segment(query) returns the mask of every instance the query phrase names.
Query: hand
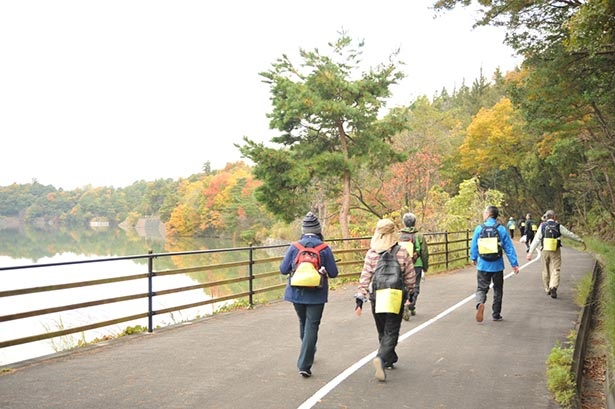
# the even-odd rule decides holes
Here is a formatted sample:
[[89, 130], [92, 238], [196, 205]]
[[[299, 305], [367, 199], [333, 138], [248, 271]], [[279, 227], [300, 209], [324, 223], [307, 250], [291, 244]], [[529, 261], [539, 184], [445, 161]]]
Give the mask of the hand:
[[476, 260], [472, 260], [472, 263], [475, 267], [477, 265], [477, 261]]
[[[520, 273], [519, 272], [519, 268], [520, 267], [517, 266], [513, 267], [513, 272], [516, 274]], [[528, 255], [528, 257], [532, 257], [530, 256]]]
[[363, 300], [359, 298], [355, 298], [356, 305], [355, 310], [355, 312], [357, 316], [361, 316], [363, 303]]
[[527, 261], [528, 260], [531, 260], [532, 256], [532, 255], [528, 253], [526, 256]]

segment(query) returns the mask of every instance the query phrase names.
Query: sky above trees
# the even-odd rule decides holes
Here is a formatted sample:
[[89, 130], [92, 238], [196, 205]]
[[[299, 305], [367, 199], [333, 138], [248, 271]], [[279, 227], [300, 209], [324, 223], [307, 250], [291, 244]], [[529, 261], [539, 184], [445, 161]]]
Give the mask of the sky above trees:
[[277, 134], [269, 129], [266, 115], [270, 112], [269, 89], [260, 76], [281, 54], [296, 55], [300, 48], [325, 50], [343, 28], [351, 37], [365, 40], [364, 55], [365, 69], [386, 62], [391, 52], [399, 48], [406, 78], [393, 89], [389, 107], [408, 104], [422, 94], [430, 97], [444, 87], [450, 90], [483, 75], [489, 77], [498, 66], [505, 73], [521, 61], [502, 43], [504, 32], [493, 27], [472, 28], [475, 17], [467, 8], [451, 11], [435, 18], [429, 1], [314, 1], [302, 3], [277, 0], [221, 2], [104, 1], [100, 2], [32, 0], [0, 3], [0, 52], [4, 59], [0, 67], [0, 128], [4, 154], [0, 166], [0, 186], [36, 181], [68, 189], [87, 185], [123, 187], [136, 181], [186, 177], [201, 170], [206, 161], [215, 169], [242, 158], [234, 145], [245, 136], [265, 142]]

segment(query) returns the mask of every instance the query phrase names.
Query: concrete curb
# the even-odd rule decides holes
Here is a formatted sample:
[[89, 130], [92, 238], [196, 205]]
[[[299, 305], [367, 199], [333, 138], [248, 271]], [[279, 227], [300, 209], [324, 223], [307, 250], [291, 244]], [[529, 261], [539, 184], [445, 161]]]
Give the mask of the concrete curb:
[[[590, 291], [585, 304], [581, 310], [577, 328], [577, 335], [575, 341], [573, 355], [573, 361], [571, 370], [575, 381], [575, 388], [576, 396], [574, 404], [574, 408], [581, 408], [581, 403], [580, 398], [582, 390], [583, 378], [583, 369], [592, 317], [595, 311], [595, 307], [597, 300], [597, 293], [602, 271], [600, 264], [595, 260], [592, 275]], [[608, 371], [607, 373], [607, 389], [608, 387]], [[608, 409], [612, 408], [607, 405]]]

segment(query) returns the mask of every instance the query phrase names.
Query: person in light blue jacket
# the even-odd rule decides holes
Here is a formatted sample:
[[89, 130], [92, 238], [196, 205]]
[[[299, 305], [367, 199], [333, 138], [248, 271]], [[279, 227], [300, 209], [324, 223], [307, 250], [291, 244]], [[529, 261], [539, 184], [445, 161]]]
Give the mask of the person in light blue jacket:
[[[311, 369], [314, 359], [319, 327], [323, 313], [325, 304], [328, 300], [328, 278], [335, 278], [338, 274], [338, 270], [333, 252], [330, 247], [326, 247], [319, 251], [322, 279], [322, 285], [316, 288], [290, 286], [290, 279], [285, 287], [284, 300], [292, 302], [299, 320], [301, 345], [299, 357], [297, 363], [300, 375], [308, 379], [312, 374]], [[316, 247], [324, 242], [319, 219], [310, 211], [302, 220], [302, 234], [299, 243], [305, 247]], [[284, 275], [290, 275], [295, 268], [294, 262], [299, 249], [291, 243], [279, 267], [280, 272]]]
[[[507, 231], [506, 227], [498, 223], [497, 219], [499, 212], [496, 206], [487, 206], [483, 213], [484, 223], [476, 227], [472, 238], [470, 250], [470, 258], [472, 262], [477, 268], [476, 313], [476, 322], [483, 322], [485, 305], [490, 284], [493, 283], [493, 292], [492, 317], [494, 321], [500, 321], [503, 319], [501, 314], [503, 294], [504, 270], [504, 262], [502, 253], [505, 253], [511, 266], [516, 275], [519, 270], [519, 266], [516, 251]], [[499, 249], [497, 254], [479, 254], [479, 243], [485, 227], [492, 227], [496, 226], [497, 232]]]

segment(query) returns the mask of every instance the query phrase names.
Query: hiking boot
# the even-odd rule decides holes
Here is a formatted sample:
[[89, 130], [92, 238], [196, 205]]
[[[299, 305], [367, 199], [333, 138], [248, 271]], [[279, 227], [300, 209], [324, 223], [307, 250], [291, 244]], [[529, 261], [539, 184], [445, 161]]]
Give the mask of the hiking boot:
[[408, 321], [409, 321], [410, 316], [409, 309], [407, 305], [404, 305], [403, 314], [402, 316], [403, 320]]
[[557, 289], [555, 288], [551, 288], [550, 290], [550, 294], [551, 298], [555, 299], [556, 297], [557, 299]]
[[485, 306], [484, 303], [480, 303], [477, 305], [476, 320], [478, 322], [483, 322], [484, 314], [484, 310]]
[[382, 382], [386, 382], [386, 373], [385, 373], [383, 361], [378, 357], [376, 357], [372, 362], [375, 369], [375, 373], [374, 375], [376, 379]]
[[312, 373], [311, 374], [311, 370], [307, 369], [309, 370], [300, 370], [299, 373], [302, 377], [306, 378], [311, 377]]

